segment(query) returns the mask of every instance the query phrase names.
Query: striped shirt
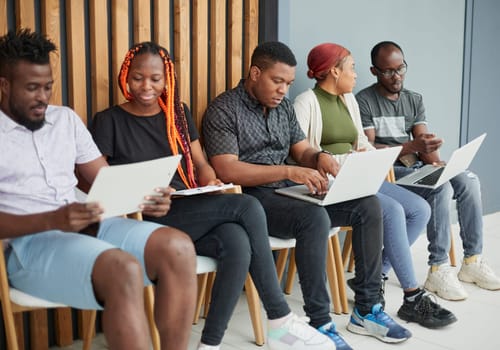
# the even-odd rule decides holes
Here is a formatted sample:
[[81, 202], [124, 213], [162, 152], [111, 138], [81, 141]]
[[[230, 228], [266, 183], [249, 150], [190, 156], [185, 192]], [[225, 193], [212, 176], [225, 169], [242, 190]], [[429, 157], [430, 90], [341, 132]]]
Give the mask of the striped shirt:
[[402, 144], [412, 139], [412, 130], [415, 125], [422, 124], [427, 124], [422, 96], [415, 92], [403, 88], [398, 99], [394, 101], [380, 95], [375, 88], [376, 83], [358, 92], [356, 96], [359, 105], [362, 123], [365, 130], [370, 129], [375, 129], [375, 143], [384, 144], [392, 146]]

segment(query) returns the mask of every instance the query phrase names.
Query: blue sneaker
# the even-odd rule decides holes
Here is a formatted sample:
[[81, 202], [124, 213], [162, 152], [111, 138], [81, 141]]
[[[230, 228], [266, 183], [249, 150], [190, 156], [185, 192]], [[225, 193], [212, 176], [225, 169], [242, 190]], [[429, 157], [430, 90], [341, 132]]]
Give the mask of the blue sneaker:
[[361, 316], [356, 308], [354, 309], [347, 327], [348, 330], [356, 334], [372, 336], [384, 342], [391, 343], [397, 343], [405, 341], [412, 336], [411, 332], [398, 324], [386, 313], [385, 313], [381, 304], [377, 304], [372, 307], [371, 313], [364, 316]]
[[336, 349], [337, 350], [352, 350], [352, 349], [345, 341], [340, 335], [336, 329], [334, 322], [330, 322], [318, 328], [319, 332], [327, 336], [334, 342]]

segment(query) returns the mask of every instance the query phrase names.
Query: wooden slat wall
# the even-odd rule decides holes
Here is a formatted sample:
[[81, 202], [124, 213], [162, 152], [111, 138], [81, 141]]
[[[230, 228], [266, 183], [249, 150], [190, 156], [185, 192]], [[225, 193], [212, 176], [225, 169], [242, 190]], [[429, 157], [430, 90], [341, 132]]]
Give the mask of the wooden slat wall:
[[[133, 0], [131, 7], [128, 0], [113, 0], [109, 2], [100, 0], [73, 1], [65, 0], [65, 19], [61, 14], [60, 0], [45, 0], [40, 2], [41, 13], [35, 14], [35, 0], [15, 0], [15, 17], [16, 28], [25, 27], [34, 28], [38, 25], [60, 48], [61, 41], [60, 21], [64, 21], [66, 29], [66, 51], [54, 55], [52, 65], [56, 83], [52, 103], [60, 103], [72, 106], [86, 123], [98, 111], [124, 101], [115, 81], [126, 51], [134, 42], [154, 40], [172, 52], [175, 63], [181, 99], [190, 106], [197, 126], [209, 101], [225, 90], [235, 86], [241, 78], [247, 75], [250, 56], [258, 41], [258, 0]], [[0, 23], [0, 34], [7, 31], [7, 0], [0, 0], [0, 17], [6, 19]], [[67, 71], [61, 72], [61, 59], [67, 63]], [[67, 89], [64, 101], [62, 91], [63, 85]], [[85, 7], [88, 7], [89, 17], [85, 18]], [[90, 92], [86, 87], [90, 80]], [[133, 25], [130, 29], [130, 18]], [[129, 40], [131, 32], [133, 40]]]
[[[51, 62], [55, 81], [51, 103], [68, 105], [74, 109], [86, 124], [96, 112], [123, 101], [117, 85], [117, 75], [126, 52], [133, 42], [152, 40], [167, 48], [171, 53], [176, 66], [180, 97], [191, 109], [196, 125], [200, 127], [202, 116], [209, 101], [225, 90], [234, 87], [242, 77], [247, 75], [250, 56], [258, 41], [258, 0], [134, 0], [129, 7], [129, 0], [78, 0], [13, 0], [0, 0], [0, 36], [9, 29], [24, 28], [39, 29], [59, 47]], [[34, 349], [47, 347], [47, 313], [43, 310], [31, 313], [31, 332], [35, 338], [31, 342]], [[58, 322], [56, 338], [59, 345], [66, 345], [73, 336], [70, 328], [65, 325], [67, 319], [71, 317], [69, 310], [56, 311], [55, 318]], [[14, 19], [13, 28], [9, 28], [7, 21], [9, 13]], [[40, 13], [35, 13], [36, 3], [40, 4]], [[66, 30], [62, 34], [61, 27]]]
[[0, 19], [2, 19], [2, 21], [0, 23], [0, 35], [4, 35], [7, 31], [7, 0], [0, 0]]

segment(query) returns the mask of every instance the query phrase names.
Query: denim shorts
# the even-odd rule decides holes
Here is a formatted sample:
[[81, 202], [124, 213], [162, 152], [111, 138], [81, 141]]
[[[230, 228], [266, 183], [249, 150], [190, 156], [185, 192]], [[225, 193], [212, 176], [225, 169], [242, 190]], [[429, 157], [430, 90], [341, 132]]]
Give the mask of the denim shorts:
[[145, 272], [144, 253], [145, 245], [152, 232], [162, 226], [156, 223], [120, 218], [112, 218], [101, 221], [97, 238], [79, 233], [70, 233], [57, 230], [47, 231], [17, 238], [10, 241], [10, 246], [7, 250], [7, 267], [10, 285], [29, 294], [48, 300], [81, 309], [103, 309], [95, 297], [91, 280], [91, 276], [94, 264], [98, 256], [106, 250], [118, 248], [129, 253], [135, 257], [143, 267], [144, 281], [145, 285], [151, 284]]

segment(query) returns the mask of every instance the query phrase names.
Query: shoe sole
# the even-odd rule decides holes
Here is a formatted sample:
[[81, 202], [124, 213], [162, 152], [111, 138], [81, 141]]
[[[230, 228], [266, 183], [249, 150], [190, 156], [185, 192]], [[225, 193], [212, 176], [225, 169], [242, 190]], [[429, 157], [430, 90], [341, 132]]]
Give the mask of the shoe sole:
[[425, 324], [425, 322], [421, 322], [416, 318], [403, 312], [398, 311], [398, 314], [397, 312], [398, 317], [407, 322], [412, 322], [417, 323], [422, 326], [429, 329], [437, 329], [442, 328], [456, 322], [457, 320], [458, 319], [454, 316], [448, 319], [439, 321], [439, 324]]
[[386, 337], [379, 335], [370, 333], [365, 330], [364, 327], [358, 326], [350, 322], [347, 326], [347, 330], [353, 333], [361, 335], [370, 336], [376, 338], [385, 343], [400, 343], [405, 341], [410, 338], [401, 338], [401, 339]]
[[463, 296], [459, 296], [453, 297], [443, 295], [441, 291], [437, 288], [433, 288], [435, 287], [431, 284], [426, 282], [424, 285], [424, 289], [425, 289], [430, 292], [434, 293], [440, 297], [445, 300], [455, 301], [459, 301], [467, 299], [468, 295]]
[[474, 281], [472, 278], [465, 277], [458, 274], [458, 279], [463, 282], [468, 283], [475, 284], [481, 288], [484, 289], [493, 291], [498, 290], [500, 290], [500, 286], [495, 286], [493, 287], [483, 283]]

